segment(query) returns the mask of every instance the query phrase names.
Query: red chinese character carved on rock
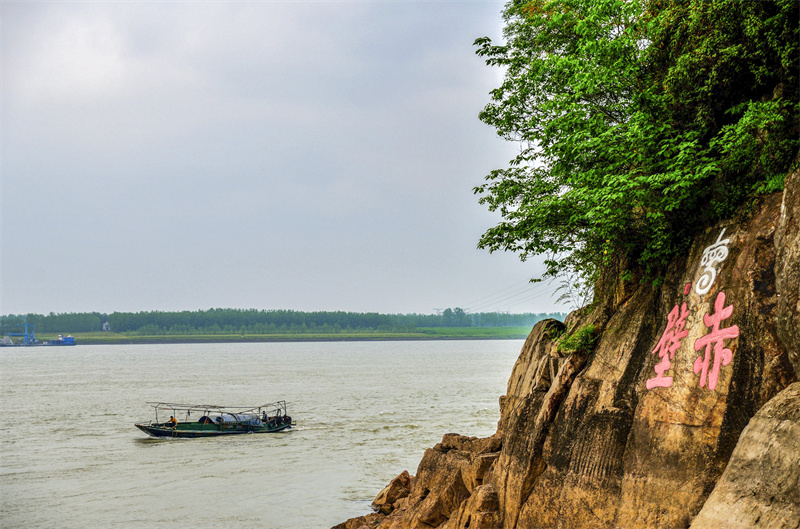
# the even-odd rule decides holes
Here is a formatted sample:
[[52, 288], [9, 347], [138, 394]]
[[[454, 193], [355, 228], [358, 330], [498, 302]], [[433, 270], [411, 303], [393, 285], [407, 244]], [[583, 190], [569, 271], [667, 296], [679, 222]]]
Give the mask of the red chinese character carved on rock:
[[655, 387], [670, 387], [672, 383], [672, 378], [663, 374], [671, 368], [671, 360], [674, 356], [675, 351], [680, 347], [682, 339], [687, 336], [689, 331], [685, 327], [686, 319], [689, 313], [685, 301], [679, 309], [677, 303], [668, 316], [668, 324], [660, 340], [651, 354], [657, 352], [662, 359], [654, 368], [657, 376], [646, 381], [646, 388], [651, 389]]
[[[731, 350], [724, 347], [724, 340], [739, 337], [739, 328], [735, 325], [725, 328], [720, 328], [722, 321], [732, 316], [734, 305], [725, 306], [725, 292], [719, 292], [714, 305], [714, 314], [706, 314], [703, 318], [704, 323], [711, 331], [695, 341], [694, 346], [696, 352], [704, 348], [704, 354], [696, 359], [693, 366], [694, 374], [701, 373], [699, 387], [707, 386], [711, 390], [715, 390], [719, 376], [720, 367], [728, 365], [732, 360], [733, 354]], [[712, 347], [714, 355], [713, 365], [709, 369]]]

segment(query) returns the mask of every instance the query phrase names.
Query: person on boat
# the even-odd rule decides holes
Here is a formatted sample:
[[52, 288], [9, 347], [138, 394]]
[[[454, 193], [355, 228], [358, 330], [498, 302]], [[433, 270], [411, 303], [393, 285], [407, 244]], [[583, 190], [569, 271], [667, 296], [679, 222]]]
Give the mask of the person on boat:
[[177, 420], [173, 417], [175, 416], [170, 416], [168, 423], [170, 427], [175, 428], [177, 425]]

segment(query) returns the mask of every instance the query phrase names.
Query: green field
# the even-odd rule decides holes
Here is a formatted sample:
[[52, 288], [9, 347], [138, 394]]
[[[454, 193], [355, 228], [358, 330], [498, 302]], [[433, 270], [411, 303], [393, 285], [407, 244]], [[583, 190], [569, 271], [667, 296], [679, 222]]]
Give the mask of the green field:
[[[420, 328], [407, 332], [375, 332], [305, 333], [267, 334], [218, 334], [176, 335], [142, 335], [135, 333], [98, 332], [86, 333], [72, 333], [78, 344], [147, 344], [170, 343], [224, 343], [247, 342], [300, 342], [323, 341], [386, 341], [409, 340], [440, 340], [444, 339], [457, 340], [485, 339], [489, 340], [506, 339], [525, 339], [532, 327], [444, 327]], [[37, 334], [37, 338], [42, 341], [55, 339], [57, 335], [46, 333]]]

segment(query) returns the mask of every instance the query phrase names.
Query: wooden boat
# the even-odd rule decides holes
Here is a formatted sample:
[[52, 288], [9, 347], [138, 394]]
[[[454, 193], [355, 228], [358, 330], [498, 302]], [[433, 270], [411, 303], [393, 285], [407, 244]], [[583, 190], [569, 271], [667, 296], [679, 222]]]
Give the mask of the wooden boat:
[[147, 423], [135, 423], [136, 427], [151, 436], [158, 437], [191, 438], [254, 433], [273, 433], [289, 429], [295, 424], [288, 414], [286, 401], [279, 401], [274, 403], [249, 408], [211, 405], [194, 405], [167, 403], [147, 403], [155, 409], [155, 419]]

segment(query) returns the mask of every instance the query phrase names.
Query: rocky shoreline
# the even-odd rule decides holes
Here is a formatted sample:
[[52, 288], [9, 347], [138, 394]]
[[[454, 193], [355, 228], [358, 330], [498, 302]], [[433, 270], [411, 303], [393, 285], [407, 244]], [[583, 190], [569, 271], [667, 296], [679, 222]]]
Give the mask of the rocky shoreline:
[[623, 268], [609, 270], [608, 279], [597, 286], [597, 304], [571, 314], [563, 324], [552, 319], [538, 323], [527, 338], [500, 403], [501, 413], [496, 434], [483, 440], [447, 433], [435, 447], [426, 450], [414, 476], [404, 471], [379, 493], [373, 504], [376, 512], [338, 524], [335, 529], [377, 529], [652, 528], [732, 529], [743, 528], [800, 528], [800, 204], [800, 171], [787, 176], [784, 191], [765, 197], [736, 219], [719, 224], [697, 236], [689, 254], [674, 262], [661, 286], [616, 280]]

